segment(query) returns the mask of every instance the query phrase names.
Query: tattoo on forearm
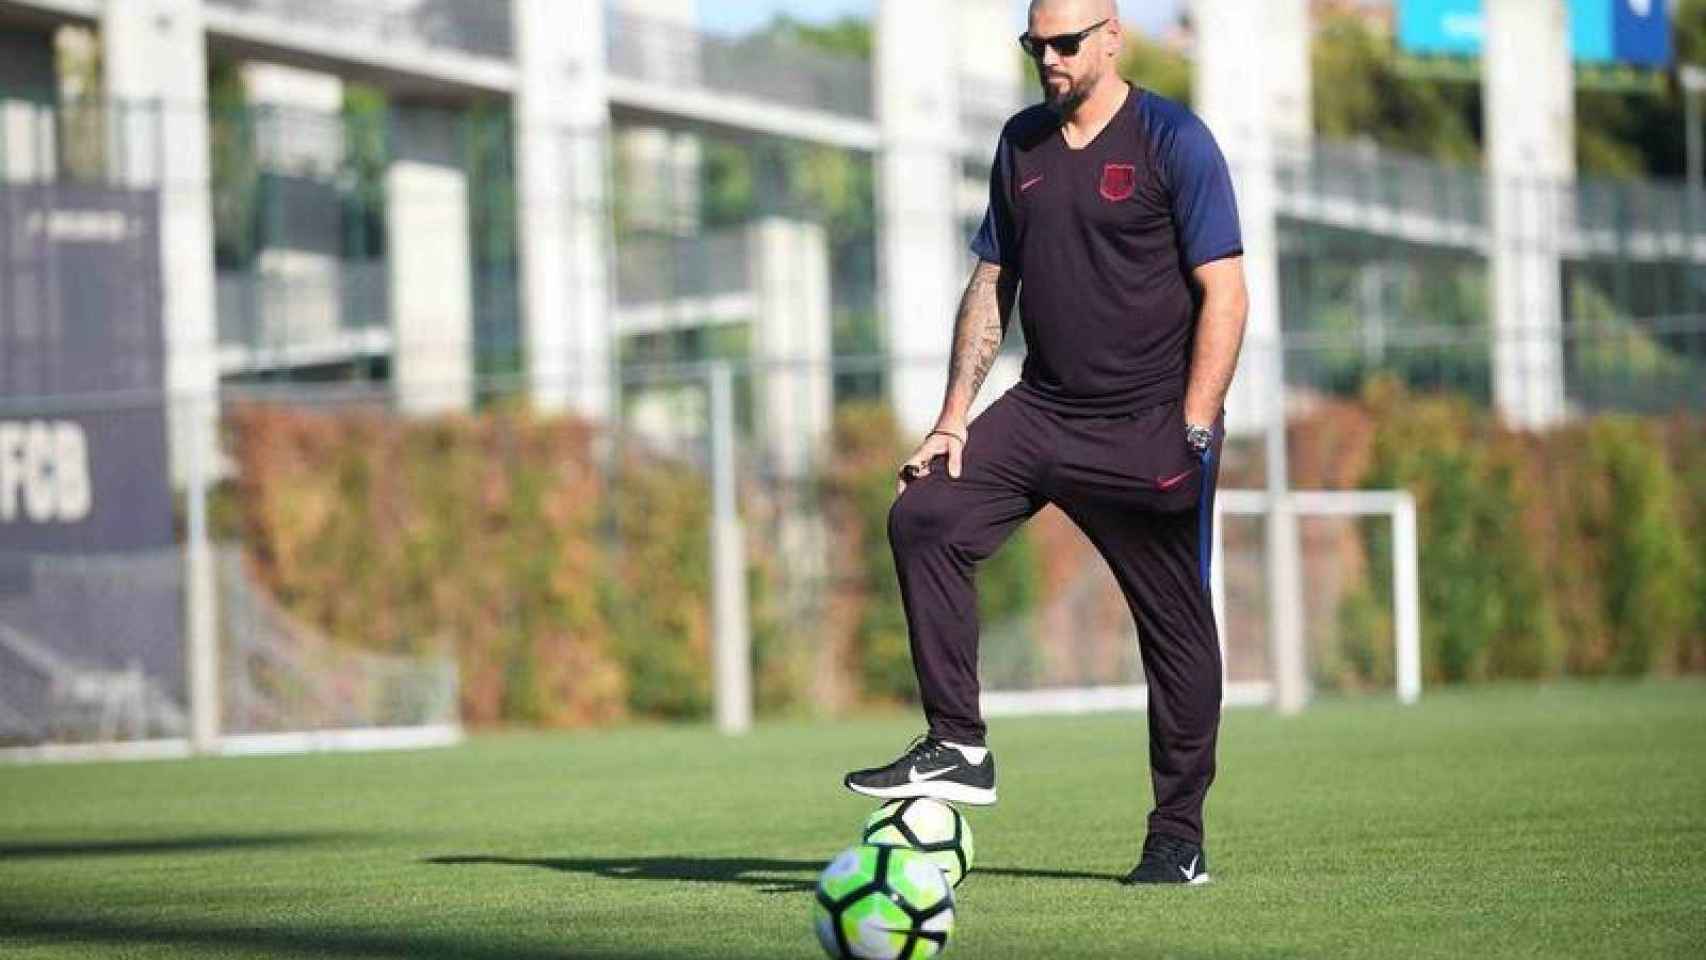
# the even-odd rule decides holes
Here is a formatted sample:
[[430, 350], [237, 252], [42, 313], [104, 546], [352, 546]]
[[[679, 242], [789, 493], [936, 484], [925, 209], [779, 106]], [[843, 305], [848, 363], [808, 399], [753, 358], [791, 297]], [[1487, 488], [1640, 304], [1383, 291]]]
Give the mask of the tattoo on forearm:
[[981, 387], [999, 352], [1011, 307], [1015, 285], [1010, 272], [984, 261], [975, 269], [962, 297], [955, 325], [955, 337], [950, 363], [949, 398], [959, 394], [968, 406]]

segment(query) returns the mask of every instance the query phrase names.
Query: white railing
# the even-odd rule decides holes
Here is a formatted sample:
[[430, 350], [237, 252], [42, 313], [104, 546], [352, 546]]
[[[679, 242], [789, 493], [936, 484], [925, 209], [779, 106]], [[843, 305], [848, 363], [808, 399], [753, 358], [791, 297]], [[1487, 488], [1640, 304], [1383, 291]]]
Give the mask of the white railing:
[[861, 118], [872, 118], [871, 69], [867, 61], [835, 55], [785, 43], [766, 36], [725, 37], [700, 31], [692, 27], [651, 18], [613, 6], [606, 15], [608, 67], [613, 75], [636, 81], [742, 96], [787, 106]]
[[370, 0], [207, 0], [210, 6], [271, 17], [289, 24], [319, 28], [385, 45], [415, 46], [457, 51], [465, 54], [507, 60], [514, 55], [509, 0], [416, 0], [410, 3], [377, 3]]

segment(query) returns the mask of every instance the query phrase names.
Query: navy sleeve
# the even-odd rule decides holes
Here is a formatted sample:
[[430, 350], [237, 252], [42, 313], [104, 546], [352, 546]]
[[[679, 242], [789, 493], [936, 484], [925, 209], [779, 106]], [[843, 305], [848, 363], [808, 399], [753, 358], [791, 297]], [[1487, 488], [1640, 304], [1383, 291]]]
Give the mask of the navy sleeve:
[[1004, 135], [999, 141], [991, 169], [988, 206], [981, 225], [970, 244], [971, 251], [982, 260], [1008, 267], [1016, 267], [1016, 242], [1011, 204], [1007, 187], [1009, 158], [1009, 148]]
[[1184, 112], [1173, 122], [1164, 122], [1165, 130], [1159, 140], [1160, 161], [1171, 192], [1173, 217], [1181, 255], [1187, 271], [1217, 259], [1240, 255], [1243, 251], [1235, 196], [1227, 163], [1207, 126], [1196, 116]]

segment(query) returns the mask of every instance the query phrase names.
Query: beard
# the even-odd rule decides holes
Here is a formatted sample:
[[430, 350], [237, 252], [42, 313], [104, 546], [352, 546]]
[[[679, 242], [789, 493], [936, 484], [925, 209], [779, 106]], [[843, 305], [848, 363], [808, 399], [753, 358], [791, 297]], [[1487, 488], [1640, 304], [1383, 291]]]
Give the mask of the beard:
[[1078, 82], [1067, 76], [1066, 86], [1058, 88], [1051, 83], [1049, 77], [1045, 76], [1041, 79], [1042, 91], [1045, 105], [1058, 114], [1065, 115], [1073, 112], [1084, 101], [1093, 85], [1095, 78], [1090, 77]]

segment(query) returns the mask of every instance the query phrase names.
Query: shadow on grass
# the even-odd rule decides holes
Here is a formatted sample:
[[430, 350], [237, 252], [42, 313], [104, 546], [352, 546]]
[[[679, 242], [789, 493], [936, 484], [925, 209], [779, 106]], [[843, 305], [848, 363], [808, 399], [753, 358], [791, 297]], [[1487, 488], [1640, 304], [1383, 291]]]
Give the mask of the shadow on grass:
[[219, 835], [127, 840], [62, 841], [17, 843], [0, 839], [0, 862], [25, 859], [66, 859], [70, 858], [219, 852], [223, 851], [334, 842], [346, 839], [348, 835], [333, 833], [285, 833], [258, 835]]
[[[422, 862], [441, 865], [489, 865], [527, 867], [590, 875], [612, 879], [731, 883], [752, 886], [766, 893], [792, 893], [812, 890], [826, 861], [750, 858], [660, 857], [624, 858], [516, 858], [486, 855], [462, 855], [431, 857]], [[1085, 881], [1113, 881], [1117, 875], [1091, 872], [975, 867], [973, 873], [978, 876]]]
[[35, 911], [15, 914], [0, 908], [0, 945], [35, 944], [39, 945], [74, 944], [112, 951], [96, 955], [116, 955], [152, 946], [192, 955], [228, 956], [232, 951], [272, 956], [363, 958], [404, 958], [420, 960], [642, 960], [659, 955], [628, 950], [579, 950], [573, 947], [545, 948], [435, 935], [395, 935], [358, 931], [294, 928], [240, 928], [171, 923], [144, 923], [125, 920], [43, 915]]

